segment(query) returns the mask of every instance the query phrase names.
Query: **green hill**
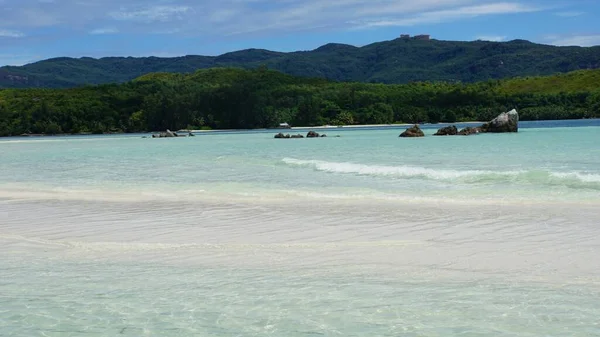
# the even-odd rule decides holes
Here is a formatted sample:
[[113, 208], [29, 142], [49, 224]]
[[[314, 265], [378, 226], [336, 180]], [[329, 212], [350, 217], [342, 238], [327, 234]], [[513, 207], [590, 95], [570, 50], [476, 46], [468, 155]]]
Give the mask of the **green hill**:
[[585, 91], [596, 91], [600, 90], [600, 69], [595, 70], [583, 71], [576, 71], [563, 74], [558, 74], [553, 76], [539, 77], [521, 77], [503, 81], [500, 91], [510, 93], [553, 93]]
[[492, 80], [468, 84], [440, 82], [416, 82], [408, 84], [377, 84], [353, 82], [336, 82], [319, 78], [297, 77], [260, 67], [254, 70], [231, 68], [219, 68], [199, 70], [191, 74], [159, 73], [147, 74], [127, 83], [60, 89], [0, 89], [0, 137], [28, 133], [34, 134], [128, 132], [189, 128], [240, 129], [273, 127], [284, 121], [296, 126], [356, 124], [421, 123], [449, 122], [475, 120], [489, 120], [500, 112], [517, 108], [522, 120], [600, 118], [600, 70], [578, 71], [561, 75], [503, 80]]
[[237, 67], [250, 69], [263, 65], [290, 75], [325, 78], [330, 80], [381, 83], [406, 83], [418, 81], [472, 82], [516, 77], [549, 75], [577, 70], [600, 68], [600, 47], [560, 47], [536, 44], [522, 40], [506, 42], [488, 42], [482, 41], [464, 42], [432, 40], [428, 41], [398, 39], [371, 44], [360, 48], [341, 44], [328, 44], [311, 51], [284, 53], [255, 49], [243, 50], [214, 57], [204, 56], [189, 56], [170, 58], [149, 57], [145, 58], [128, 58], [113, 57], [97, 59], [89, 58], [54, 58], [19, 67], [0, 67], [0, 88], [22, 88], [29, 87], [62, 88], [91, 84], [123, 83], [148, 73], [160, 72], [191, 73], [198, 69], [217, 67]]

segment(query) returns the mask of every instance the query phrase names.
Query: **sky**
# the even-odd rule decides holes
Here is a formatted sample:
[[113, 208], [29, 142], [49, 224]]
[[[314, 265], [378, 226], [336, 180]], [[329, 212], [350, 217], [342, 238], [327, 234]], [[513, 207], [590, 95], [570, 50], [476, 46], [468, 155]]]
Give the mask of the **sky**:
[[258, 48], [280, 51], [312, 50], [326, 43], [342, 43], [361, 46], [380, 41], [395, 39], [401, 34], [430, 34], [434, 39], [470, 41], [475, 40], [505, 41], [523, 39], [545, 44], [590, 46], [600, 44], [600, 0], [327, 0], [49, 0], [0, 0], [0, 65], [21, 65], [53, 57], [159, 56], [166, 57], [189, 55], [217, 55], [241, 49]]

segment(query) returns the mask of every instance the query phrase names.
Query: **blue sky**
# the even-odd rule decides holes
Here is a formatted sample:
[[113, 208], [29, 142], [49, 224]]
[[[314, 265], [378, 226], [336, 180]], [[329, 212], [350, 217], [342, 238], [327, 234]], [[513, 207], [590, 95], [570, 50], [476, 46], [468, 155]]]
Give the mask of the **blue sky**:
[[600, 45], [600, 0], [342, 0], [216, 0], [0, 0], [0, 65], [19, 65], [51, 57], [66, 56], [74, 57], [143, 56], [215, 55], [246, 48], [262, 48], [281, 51], [310, 50], [329, 42], [344, 43], [360, 46], [374, 42], [393, 39], [402, 34], [431, 34], [433, 38], [444, 40], [474, 40], [478, 39], [502, 41], [517, 39], [525, 39], [544, 44], [589, 46]]

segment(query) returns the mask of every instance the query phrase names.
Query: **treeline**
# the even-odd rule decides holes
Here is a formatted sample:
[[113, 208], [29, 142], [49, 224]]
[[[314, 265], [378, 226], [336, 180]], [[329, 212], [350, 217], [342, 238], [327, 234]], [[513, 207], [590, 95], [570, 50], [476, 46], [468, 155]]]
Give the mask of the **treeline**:
[[[92, 86], [69, 89], [16, 89], [0, 90], [0, 136], [28, 134], [94, 133], [154, 131], [168, 129], [247, 129], [273, 127], [284, 121], [296, 126], [329, 125], [450, 122], [491, 119], [499, 113], [514, 108], [518, 109], [523, 120], [559, 119], [574, 119], [600, 117], [600, 94], [597, 83], [585, 83], [587, 77], [595, 80], [597, 71], [583, 71], [560, 77], [521, 79], [518, 86], [508, 81], [491, 81], [472, 84], [420, 83], [398, 85], [334, 82], [328, 80], [294, 77], [263, 68], [252, 70], [225, 68], [201, 70], [189, 75], [160, 73], [150, 74], [125, 84]], [[569, 90], [541, 92], [526, 86], [528, 90], [522, 90], [522, 81], [546, 84], [550, 82]]]

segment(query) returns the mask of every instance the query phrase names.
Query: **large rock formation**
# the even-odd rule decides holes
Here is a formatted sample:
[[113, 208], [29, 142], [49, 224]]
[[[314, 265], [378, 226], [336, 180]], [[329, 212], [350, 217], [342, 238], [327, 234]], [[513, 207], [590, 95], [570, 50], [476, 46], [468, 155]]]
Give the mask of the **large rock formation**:
[[321, 136], [317, 133], [318, 132], [313, 131], [310, 131], [308, 132], [306, 137], [309, 138], [317, 138]]
[[488, 132], [491, 133], [518, 132], [518, 126], [519, 116], [517, 111], [513, 109], [511, 111], [502, 113], [493, 120], [478, 127], [467, 127], [457, 132], [457, 127], [453, 125], [439, 129], [435, 135], [439, 136], [448, 135], [471, 135]]
[[400, 135], [399, 137], [424, 137], [424, 133], [423, 132], [418, 125], [414, 125], [401, 134]]
[[437, 136], [458, 135], [458, 130], [456, 126], [455, 125], [451, 125], [451, 126], [444, 127], [438, 130], [434, 135]]
[[518, 128], [519, 116], [517, 111], [514, 109], [512, 110], [501, 114], [494, 119], [488, 123], [483, 124], [481, 127], [482, 132], [498, 133], [513, 132], [518, 132]]

